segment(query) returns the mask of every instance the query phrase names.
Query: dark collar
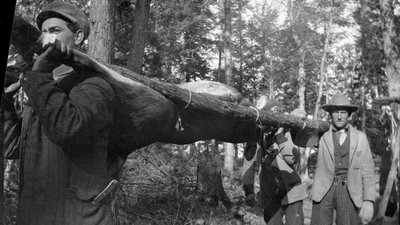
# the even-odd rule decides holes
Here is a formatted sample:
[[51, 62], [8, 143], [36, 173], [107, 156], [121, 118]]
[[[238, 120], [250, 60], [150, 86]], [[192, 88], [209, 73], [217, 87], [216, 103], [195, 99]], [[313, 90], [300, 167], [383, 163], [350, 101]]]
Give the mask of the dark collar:
[[[349, 125], [348, 123], [344, 128], [343, 128], [340, 130], [344, 129], [346, 133], [347, 132], [348, 132], [350, 126]], [[334, 132], [341, 131], [339, 130], [334, 126], [332, 124], [332, 131]]]

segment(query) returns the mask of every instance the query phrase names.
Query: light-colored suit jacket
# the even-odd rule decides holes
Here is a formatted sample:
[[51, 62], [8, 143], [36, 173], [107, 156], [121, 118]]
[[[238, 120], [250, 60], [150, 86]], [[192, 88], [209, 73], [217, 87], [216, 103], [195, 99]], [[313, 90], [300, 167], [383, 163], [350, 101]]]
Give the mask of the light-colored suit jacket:
[[[349, 152], [350, 158], [347, 180], [347, 186], [350, 196], [356, 207], [360, 208], [362, 206], [362, 202], [367, 200], [374, 202], [375, 200], [375, 194], [374, 163], [368, 141], [366, 135], [362, 132], [357, 130], [353, 127], [349, 125], [350, 144], [350, 148]], [[335, 171], [334, 164], [334, 147], [332, 135], [332, 126], [322, 137], [319, 142], [318, 158], [312, 190], [312, 201], [320, 202], [333, 184]]]

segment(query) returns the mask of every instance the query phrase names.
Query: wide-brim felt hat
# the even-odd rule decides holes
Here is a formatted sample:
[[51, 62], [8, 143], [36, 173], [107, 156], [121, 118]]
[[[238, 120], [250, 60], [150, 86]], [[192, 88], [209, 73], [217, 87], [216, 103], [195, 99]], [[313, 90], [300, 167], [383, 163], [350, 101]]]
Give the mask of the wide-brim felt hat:
[[80, 9], [73, 5], [72, 4], [60, 1], [54, 1], [45, 7], [43, 11], [39, 14], [36, 21], [39, 29], [41, 30], [42, 25], [44, 21], [50, 18], [59, 18], [64, 20], [78, 25], [79, 29], [83, 31], [85, 40], [87, 38], [90, 32], [90, 24], [88, 18], [84, 12]]
[[351, 112], [357, 111], [359, 108], [359, 106], [351, 104], [349, 99], [347, 97], [340, 93], [338, 93], [333, 96], [329, 102], [329, 103], [322, 106], [323, 109], [328, 112], [331, 112], [336, 109], [343, 109], [347, 110]]

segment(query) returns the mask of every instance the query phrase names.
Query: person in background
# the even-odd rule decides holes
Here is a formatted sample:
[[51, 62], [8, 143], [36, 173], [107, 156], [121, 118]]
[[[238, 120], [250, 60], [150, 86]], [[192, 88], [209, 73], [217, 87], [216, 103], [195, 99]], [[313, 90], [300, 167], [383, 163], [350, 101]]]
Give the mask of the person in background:
[[[111, 206], [112, 194], [118, 179], [123, 160], [118, 154], [112, 139], [116, 98], [114, 91], [108, 82], [93, 72], [76, 70], [68, 65], [68, 52], [81, 46], [90, 33], [89, 21], [84, 12], [73, 5], [64, 2], [56, 1], [46, 6], [37, 18], [37, 23], [42, 35], [40, 39], [44, 46], [44, 51], [36, 59], [31, 70], [24, 73], [21, 80], [5, 88], [4, 99], [1, 111], [4, 124], [4, 147], [9, 154], [20, 159], [20, 176], [19, 199], [17, 214], [17, 225], [48, 225], [83, 224], [88, 225], [115, 224]], [[15, 96], [16, 104], [12, 103]]]
[[[247, 142], [245, 146], [244, 155], [244, 160], [243, 165], [241, 169], [242, 177], [243, 188], [245, 195], [245, 203], [249, 206], [256, 206], [256, 199], [254, 183], [255, 179], [255, 174], [259, 172], [261, 161], [261, 153], [262, 151], [259, 145], [255, 142]], [[270, 100], [265, 96], [261, 96], [258, 100], [255, 108], [260, 109], [268, 110], [274, 113], [278, 113], [281, 107], [280, 103], [274, 100]], [[272, 145], [273, 141], [272, 135], [265, 138], [265, 140], [267, 145]]]
[[[264, 137], [262, 143], [258, 144], [247, 145], [245, 151], [245, 162], [243, 168], [243, 186], [246, 196], [246, 205], [254, 206], [256, 203], [254, 192], [254, 173], [258, 172], [259, 166], [261, 166], [260, 181], [260, 191], [257, 198], [260, 202], [260, 204], [264, 210], [264, 219], [267, 224], [283, 224], [283, 215], [286, 219], [286, 224], [291, 225], [303, 224], [304, 219], [303, 212], [303, 200], [308, 197], [306, 193], [307, 184], [302, 182], [294, 168], [299, 163], [300, 157], [300, 152], [297, 146], [293, 145], [290, 132], [280, 128]], [[280, 112], [281, 105], [275, 101], [270, 101], [264, 107], [275, 113]], [[301, 118], [305, 118], [306, 114], [303, 110], [296, 109], [290, 114]], [[253, 154], [249, 154], [248, 151], [253, 151]], [[252, 158], [246, 156], [248, 153]]]
[[[291, 136], [290, 131], [279, 128], [274, 134], [274, 142], [266, 152], [266, 155], [262, 154], [262, 158], [260, 178], [260, 187], [259, 198], [264, 209], [264, 221], [269, 225], [283, 225], [283, 217], [285, 217], [286, 225], [301, 225], [304, 223], [303, 202], [308, 196], [306, 192], [308, 183], [302, 181], [295, 168], [300, 162], [300, 151], [298, 146], [294, 145]], [[305, 118], [306, 114], [303, 110], [295, 109], [290, 114], [301, 118]]]
[[329, 130], [320, 139], [316, 166], [311, 195], [312, 195], [313, 204], [311, 220], [311, 225], [332, 225], [334, 210], [336, 210], [336, 225], [347, 225], [366, 224], [372, 219], [373, 213], [373, 206], [375, 198], [374, 162], [366, 135], [349, 124], [352, 113], [358, 110], [358, 106], [352, 105], [347, 97], [340, 93], [334, 95], [328, 104], [322, 106], [323, 109], [329, 112], [332, 124]]

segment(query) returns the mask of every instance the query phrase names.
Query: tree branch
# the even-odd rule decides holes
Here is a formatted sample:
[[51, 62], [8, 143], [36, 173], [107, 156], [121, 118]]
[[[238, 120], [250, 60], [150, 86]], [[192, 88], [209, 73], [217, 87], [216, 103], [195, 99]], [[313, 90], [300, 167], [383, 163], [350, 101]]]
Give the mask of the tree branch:
[[400, 104], [400, 97], [382, 97], [377, 99], [376, 99], [373, 101], [377, 103], [375, 104], [384, 105], [390, 105], [392, 103], [396, 103]]

